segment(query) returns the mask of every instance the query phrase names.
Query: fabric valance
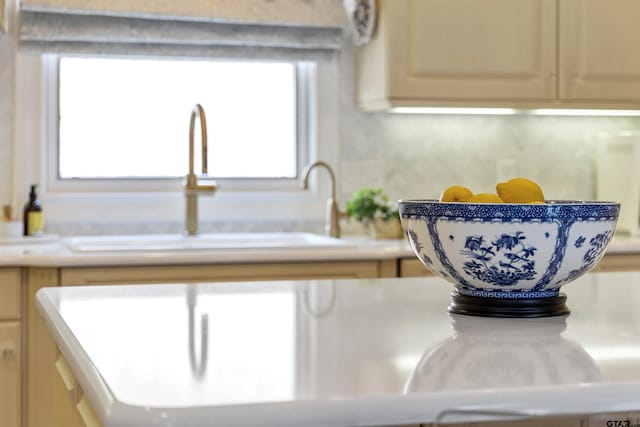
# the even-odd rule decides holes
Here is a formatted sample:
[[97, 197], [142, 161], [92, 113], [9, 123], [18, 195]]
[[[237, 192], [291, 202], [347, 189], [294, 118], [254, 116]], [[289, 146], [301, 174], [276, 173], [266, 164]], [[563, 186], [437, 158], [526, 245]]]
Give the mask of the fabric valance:
[[97, 54], [126, 54], [188, 56], [245, 56], [302, 57], [339, 50], [342, 43], [342, 32], [347, 20], [341, 0], [172, 0], [148, 0], [144, 1], [116, 0], [22, 0], [20, 8], [20, 49], [42, 52]]

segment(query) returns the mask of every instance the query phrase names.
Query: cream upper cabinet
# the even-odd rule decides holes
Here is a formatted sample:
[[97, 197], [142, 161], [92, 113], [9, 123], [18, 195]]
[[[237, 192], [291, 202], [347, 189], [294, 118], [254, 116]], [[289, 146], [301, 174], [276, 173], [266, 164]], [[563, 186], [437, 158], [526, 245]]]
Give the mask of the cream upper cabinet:
[[640, 101], [640, 2], [636, 0], [617, 0], [613, 1], [591, 0], [560, 0], [560, 45], [559, 66], [561, 83], [560, 88], [560, 98], [565, 101], [594, 103], [605, 102], [638, 105]]
[[591, 0], [378, 0], [379, 13], [375, 35], [370, 43], [358, 48], [358, 103], [363, 110], [384, 110], [394, 107], [487, 107], [532, 108], [558, 107], [573, 108], [640, 108], [640, 25], [640, 3], [635, 0], [618, 0], [613, 2]]
[[556, 90], [556, 9], [554, 0], [381, 0], [376, 33], [371, 43], [358, 50], [359, 88], [359, 104], [363, 109], [374, 110], [397, 106], [466, 106], [471, 100], [477, 105], [492, 105], [497, 101], [508, 102], [515, 100], [552, 100]]

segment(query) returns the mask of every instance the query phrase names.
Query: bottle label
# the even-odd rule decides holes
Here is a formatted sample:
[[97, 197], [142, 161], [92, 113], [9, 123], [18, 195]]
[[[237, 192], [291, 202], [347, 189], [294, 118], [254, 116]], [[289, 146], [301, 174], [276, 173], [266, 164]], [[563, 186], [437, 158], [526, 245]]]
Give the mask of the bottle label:
[[42, 234], [44, 230], [43, 212], [28, 212], [28, 220], [27, 235], [35, 235]]

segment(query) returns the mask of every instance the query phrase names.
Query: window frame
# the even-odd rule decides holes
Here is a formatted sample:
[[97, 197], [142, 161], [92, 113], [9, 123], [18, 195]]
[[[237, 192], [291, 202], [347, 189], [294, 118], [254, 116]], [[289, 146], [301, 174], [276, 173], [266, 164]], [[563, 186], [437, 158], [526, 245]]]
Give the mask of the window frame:
[[[116, 178], [61, 178], [59, 171], [59, 156], [60, 134], [59, 130], [60, 116], [59, 106], [60, 86], [59, 72], [61, 55], [46, 55], [43, 59], [43, 68], [46, 112], [45, 121], [46, 133], [50, 139], [47, 145], [47, 160], [46, 177], [49, 189], [54, 192], [134, 192], [157, 191], [179, 191], [183, 184], [184, 177]], [[313, 63], [297, 61], [289, 61], [295, 65], [295, 77], [296, 95], [294, 108], [296, 116], [296, 176], [292, 178], [215, 178], [215, 173], [210, 172], [220, 187], [232, 191], [279, 191], [294, 190], [298, 188], [300, 175], [304, 167], [309, 161], [310, 123], [309, 119], [313, 73]], [[184, 150], [188, 150], [188, 135], [184, 135]], [[187, 123], [190, 112], [186, 111], [183, 119]], [[184, 164], [184, 175], [188, 174], [188, 165]], [[85, 55], [64, 55], [69, 57], [74, 56], [89, 57]], [[108, 58], [127, 58], [113, 55]]]
[[[45, 70], [49, 56], [18, 52], [16, 59], [15, 157], [14, 204], [21, 207], [27, 201], [29, 184], [37, 184], [45, 215], [45, 228], [62, 234], [91, 234], [98, 230], [102, 233], [124, 232], [135, 233], [145, 227], [146, 232], [156, 230], [155, 224], [182, 223], [184, 219], [184, 191], [179, 179], [174, 179], [172, 186], [160, 190], [150, 187], [137, 191], [117, 191], [107, 186], [72, 190], [55, 187], [48, 177], [51, 134], [50, 111], [52, 94], [46, 91]], [[234, 231], [237, 225], [245, 230], [282, 228], [282, 223], [289, 230], [297, 224], [323, 223], [327, 200], [331, 195], [330, 181], [323, 171], [314, 171], [310, 177], [308, 190], [303, 190], [300, 178], [292, 181], [292, 185], [284, 189], [231, 189], [219, 180], [219, 188], [213, 196], [199, 197], [200, 223], [225, 223], [225, 230]], [[339, 155], [339, 130], [340, 84], [339, 55], [334, 54], [315, 61], [309, 65], [310, 83], [306, 91], [308, 111], [306, 127], [308, 138], [308, 162], [323, 160], [332, 165], [339, 183], [340, 170], [337, 163]]]

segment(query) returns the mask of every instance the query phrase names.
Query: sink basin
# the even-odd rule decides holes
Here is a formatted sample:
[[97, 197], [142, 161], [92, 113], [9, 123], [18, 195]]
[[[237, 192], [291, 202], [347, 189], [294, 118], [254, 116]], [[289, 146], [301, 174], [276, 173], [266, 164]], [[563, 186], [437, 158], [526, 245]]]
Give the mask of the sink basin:
[[75, 252], [143, 251], [174, 251], [197, 250], [222, 250], [245, 249], [259, 250], [290, 249], [300, 250], [317, 248], [344, 247], [346, 242], [336, 238], [309, 233], [283, 233], [214, 233], [189, 236], [177, 234], [143, 235], [93, 236], [86, 236], [67, 238], [65, 242], [70, 249]]

